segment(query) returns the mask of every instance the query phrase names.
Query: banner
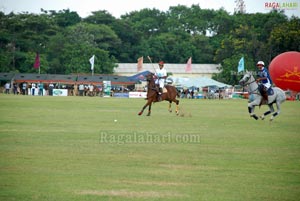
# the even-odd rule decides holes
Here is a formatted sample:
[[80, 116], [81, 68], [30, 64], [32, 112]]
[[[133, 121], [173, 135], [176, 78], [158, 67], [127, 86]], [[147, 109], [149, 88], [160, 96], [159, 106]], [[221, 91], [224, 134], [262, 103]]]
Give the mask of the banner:
[[146, 98], [147, 96], [147, 92], [129, 92], [129, 98]]
[[66, 89], [53, 89], [53, 96], [68, 96], [68, 90]]
[[91, 65], [91, 69], [93, 72], [94, 68], [94, 63], [95, 55], [93, 55], [89, 60], [89, 61]]
[[244, 71], [244, 57], [242, 57], [239, 62], [238, 65], [238, 73], [242, 71]]
[[110, 97], [111, 95], [111, 81], [103, 81], [104, 96], [105, 97]]
[[36, 53], [36, 56], [34, 66], [35, 69], [39, 69], [40, 67], [40, 60], [39, 53]]
[[140, 71], [142, 71], [143, 65], [143, 57], [139, 57], [141, 58], [138, 58], [137, 69], [138, 73]]
[[185, 67], [185, 72], [192, 72], [192, 58], [190, 57], [187, 62], [186, 69]]

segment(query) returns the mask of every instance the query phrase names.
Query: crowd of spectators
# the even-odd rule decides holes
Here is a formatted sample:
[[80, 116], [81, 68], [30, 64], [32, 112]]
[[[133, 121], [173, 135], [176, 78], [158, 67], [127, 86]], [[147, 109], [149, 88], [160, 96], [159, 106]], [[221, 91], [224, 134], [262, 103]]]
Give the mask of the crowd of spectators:
[[[19, 83], [13, 82], [15, 83], [6, 82], [0, 91], [6, 94], [23, 95], [31, 95], [36, 96], [34, 95], [45, 96], [43, 95], [53, 96], [53, 93], [54, 89], [63, 89], [67, 90], [68, 97], [69, 96], [103, 96], [103, 87], [102, 85], [90, 83], [91, 84], [78, 83], [72, 84], [50, 83], [44, 83], [40, 82], [36, 83], [31, 83], [23, 82]], [[111, 95], [115, 92], [127, 92], [129, 89], [125, 87], [121, 86], [119, 87], [115, 87], [111, 88]]]
[[[14, 83], [6, 82], [1, 82], [0, 93], [19, 95], [46, 96], [53, 96], [54, 89], [63, 89], [67, 90], [67, 96], [88, 96], [92, 97], [94, 96], [98, 96], [102, 97], [104, 94], [103, 85], [96, 84], [90, 83], [91, 84], [79, 83], [72, 84], [50, 83], [44, 83], [40, 82], [34, 83], [20, 82], [22, 83], [12, 82]], [[225, 99], [229, 98], [230, 93], [223, 89], [209, 89], [189, 88], [177, 88], [178, 93], [180, 98], [195, 99]], [[134, 89], [123, 87], [125, 86], [113, 86], [110, 91], [110, 96], [114, 96], [115, 93], [126, 93], [130, 91], [135, 91]], [[300, 100], [300, 93], [296, 93], [292, 94], [286, 93], [287, 99]], [[147, 90], [145, 87], [142, 91], [146, 92]]]

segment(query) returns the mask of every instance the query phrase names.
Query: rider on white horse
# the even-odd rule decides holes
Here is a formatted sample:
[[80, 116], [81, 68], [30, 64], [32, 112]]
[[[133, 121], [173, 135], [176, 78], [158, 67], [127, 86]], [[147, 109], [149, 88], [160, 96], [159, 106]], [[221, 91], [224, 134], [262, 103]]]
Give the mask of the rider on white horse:
[[259, 86], [259, 90], [264, 99], [268, 102], [268, 91], [271, 87], [272, 83], [268, 70], [264, 67], [265, 65], [263, 61], [258, 61], [257, 66], [259, 70], [257, 76], [258, 74], [257, 82], [260, 83]]

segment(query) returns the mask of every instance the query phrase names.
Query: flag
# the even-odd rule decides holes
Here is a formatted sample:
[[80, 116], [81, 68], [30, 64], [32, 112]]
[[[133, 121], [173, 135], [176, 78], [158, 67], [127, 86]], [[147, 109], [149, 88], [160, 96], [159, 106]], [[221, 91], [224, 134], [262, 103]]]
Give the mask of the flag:
[[244, 57], [242, 57], [239, 62], [238, 65], [238, 73], [242, 71], [244, 71]]
[[186, 69], [185, 67], [185, 72], [191, 72], [192, 70], [192, 57], [190, 57], [187, 62]]
[[93, 72], [94, 68], [94, 65], [95, 55], [93, 55], [89, 60], [89, 61], [91, 65], [91, 69]]
[[137, 70], [138, 72], [142, 70], [143, 66], [143, 57], [139, 57], [137, 61], [138, 61], [137, 64]]
[[33, 67], [36, 69], [39, 69], [40, 67], [40, 62], [39, 53], [36, 53], [36, 55], [35, 62]]

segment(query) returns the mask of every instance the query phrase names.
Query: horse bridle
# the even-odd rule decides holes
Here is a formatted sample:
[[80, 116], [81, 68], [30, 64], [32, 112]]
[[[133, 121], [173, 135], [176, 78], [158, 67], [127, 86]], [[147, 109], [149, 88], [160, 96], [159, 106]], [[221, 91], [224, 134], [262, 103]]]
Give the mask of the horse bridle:
[[147, 76], [147, 79], [146, 80], [148, 81], [148, 85], [150, 88], [151, 89], [155, 91], [158, 91], [156, 89], [155, 82], [154, 85], [150, 85], [150, 82], [153, 81], [154, 82], [153, 74], [149, 75], [148, 74], [149, 78], [149, 80]]
[[[249, 82], [247, 81], [251, 78], [250, 77], [247, 79], [248, 80], [244, 82], [243, 86], [246, 86], [251, 84], [257, 81], [254, 79], [253, 81]], [[257, 88], [253, 90], [248, 92], [250, 94], [259, 94], [257, 93], [253, 93], [258, 90], [258, 86]]]

